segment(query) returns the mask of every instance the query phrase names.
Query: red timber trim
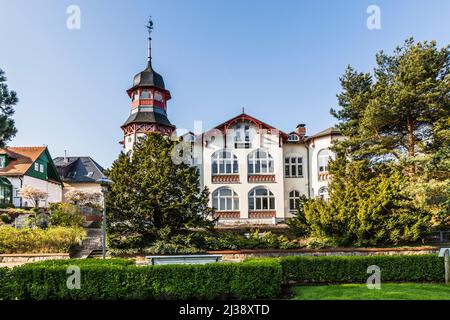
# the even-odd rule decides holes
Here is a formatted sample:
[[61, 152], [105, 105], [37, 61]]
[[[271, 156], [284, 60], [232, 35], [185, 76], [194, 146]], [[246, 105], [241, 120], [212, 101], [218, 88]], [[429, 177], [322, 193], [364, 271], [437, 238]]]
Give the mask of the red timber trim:
[[326, 181], [331, 180], [331, 176], [333, 176], [327, 171], [323, 172], [320, 172], [318, 175], [318, 180], [321, 181]]
[[[277, 129], [251, 116], [244, 113], [243, 113], [239, 115], [215, 127], [215, 128], [223, 131], [226, 132], [230, 126], [236, 123], [243, 122], [250, 122], [256, 125], [258, 129], [259, 130], [266, 129], [269, 134], [272, 130], [277, 130]], [[288, 137], [288, 135], [280, 130], [278, 130], [279, 133], [282, 138], [286, 140]]]
[[166, 106], [164, 102], [159, 101], [151, 99], [141, 99], [133, 101], [132, 102], [132, 107], [145, 106], [151, 106], [158, 107], [162, 109], [166, 110]]
[[153, 123], [148, 124], [136, 123], [132, 123], [122, 128], [124, 133], [124, 137], [138, 133], [160, 132], [161, 134], [170, 136], [173, 132], [174, 128], [163, 126]]
[[248, 181], [249, 183], [264, 182], [275, 182], [275, 175], [273, 174], [268, 175], [260, 174], [249, 174], [248, 177]]
[[212, 178], [212, 183], [238, 183], [240, 180], [240, 176], [236, 174], [232, 175], [233, 174], [226, 174], [222, 175], [221, 174], [217, 175], [213, 175]]
[[239, 219], [240, 217], [240, 212], [238, 211], [216, 211], [214, 214], [214, 218], [227, 219]]
[[251, 219], [271, 218], [272, 218], [276, 216], [276, 211], [250, 211], [248, 217]]

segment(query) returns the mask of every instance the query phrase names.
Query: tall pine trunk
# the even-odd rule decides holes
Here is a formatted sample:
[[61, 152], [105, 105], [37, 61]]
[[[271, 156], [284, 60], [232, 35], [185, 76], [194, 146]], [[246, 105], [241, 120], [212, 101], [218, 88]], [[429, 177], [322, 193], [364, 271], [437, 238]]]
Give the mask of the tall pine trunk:
[[413, 131], [413, 119], [411, 110], [409, 110], [407, 116], [407, 144], [408, 154], [410, 157], [414, 157], [415, 153], [415, 149]]

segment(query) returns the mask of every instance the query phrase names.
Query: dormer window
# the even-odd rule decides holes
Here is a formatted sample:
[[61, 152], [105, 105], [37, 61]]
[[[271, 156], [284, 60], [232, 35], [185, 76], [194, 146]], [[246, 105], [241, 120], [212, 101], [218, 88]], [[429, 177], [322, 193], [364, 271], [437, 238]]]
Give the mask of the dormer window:
[[296, 134], [290, 134], [288, 138], [288, 141], [293, 142], [298, 142], [300, 140], [298, 135]]
[[0, 155], [0, 168], [5, 168], [6, 166], [6, 156], [2, 155], [1, 157]]

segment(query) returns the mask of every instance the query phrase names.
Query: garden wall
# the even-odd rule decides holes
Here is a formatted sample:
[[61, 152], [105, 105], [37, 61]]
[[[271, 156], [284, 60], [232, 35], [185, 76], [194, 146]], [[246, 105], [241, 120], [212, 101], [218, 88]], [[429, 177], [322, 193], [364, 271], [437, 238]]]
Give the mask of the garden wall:
[[21, 264], [40, 261], [47, 260], [51, 260], [68, 259], [70, 258], [68, 253], [43, 253], [39, 254], [0, 254], [0, 265], [9, 266], [21, 265]]
[[318, 249], [291, 249], [287, 250], [275, 249], [236, 250], [212, 251], [207, 252], [210, 254], [218, 254], [222, 255], [224, 261], [242, 261], [248, 258], [282, 257], [291, 256], [361, 256], [384, 255], [406, 255], [429, 254], [437, 254], [439, 251], [439, 247], [433, 246], [423, 246], [421, 247], [410, 247], [388, 248], [340, 248]]

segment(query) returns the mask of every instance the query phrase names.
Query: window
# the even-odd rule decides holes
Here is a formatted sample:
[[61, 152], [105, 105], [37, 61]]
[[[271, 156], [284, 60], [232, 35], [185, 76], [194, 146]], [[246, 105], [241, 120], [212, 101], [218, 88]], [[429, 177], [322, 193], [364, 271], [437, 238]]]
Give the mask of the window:
[[319, 173], [328, 171], [328, 164], [330, 156], [330, 151], [328, 150], [320, 150], [318, 154], [318, 165]]
[[296, 190], [294, 190], [289, 193], [289, 211], [291, 212], [296, 211], [299, 203], [300, 192]]
[[67, 176], [67, 178], [74, 178], [76, 174], [76, 171], [71, 171], [73, 172], [69, 172]]
[[6, 166], [6, 157], [4, 156], [0, 156], [0, 168], [5, 168]]
[[259, 187], [254, 189], [249, 193], [249, 209], [254, 211], [271, 210], [275, 210], [275, 198], [273, 194], [268, 188], [263, 187]]
[[93, 176], [93, 172], [88, 172], [86, 176], [88, 177], [92, 177]]
[[239, 210], [239, 198], [236, 192], [229, 188], [225, 187], [220, 188], [213, 192], [212, 197], [212, 205], [216, 210], [221, 211], [234, 211]]
[[21, 197], [20, 190], [20, 188], [16, 188], [15, 191], [15, 197]]
[[41, 164], [39, 166], [39, 171], [42, 173], [44, 173], [44, 166], [45, 165]]
[[267, 152], [263, 150], [259, 149], [249, 154], [248, 159], [248, 168], [249, 174], [266, 174], [274, 172], [274, 161], [271, 155]]
[[133, 101], [138, 100], [139, 100], [139, 93], [137, 92], [136, 91], [133, 95]]
[[238, 161], [236, 156], [232, 154], [232, 152], [228, 150], [221, 150], [215, 152], [212, 156], [212, 175], [223, 174], [238, 174]]
[[34, 163], [34, 170], [38, 172], [39, 172], [39, 163]]
[[319, 199], [323, 200], [328, 201], [329, 198], [328, 189], [327, 187], [321, 187], [318, 192], [318, 195]]
[[239, 124], [234, 127], [235, 138], [234, 136], [235, 144], [235, 148], [242, 148], [247, 149], [251, 148], [250, 137], [250, 125], [246, 124], [247, 125], [241, 125]]
[[161, 102], [163, 101], [163, 97], [161, 93], [157, 91], [154, 93], [154, 100], [160, 101]]
[[285, 160], [285, 176], [288, 177], [302, 177], [303, 175], [303, 164], [302, 157], [298, 157], [295, 156], [291, 157], [286, 157]]
[[299, 141], [299, 136], [296, 134], [290, 134], [288, 138], [288, 141], [294, 142]]
[[141, 99], [151, 99], [151, 92], [147, 90], [143, 90], [141, 94]]

